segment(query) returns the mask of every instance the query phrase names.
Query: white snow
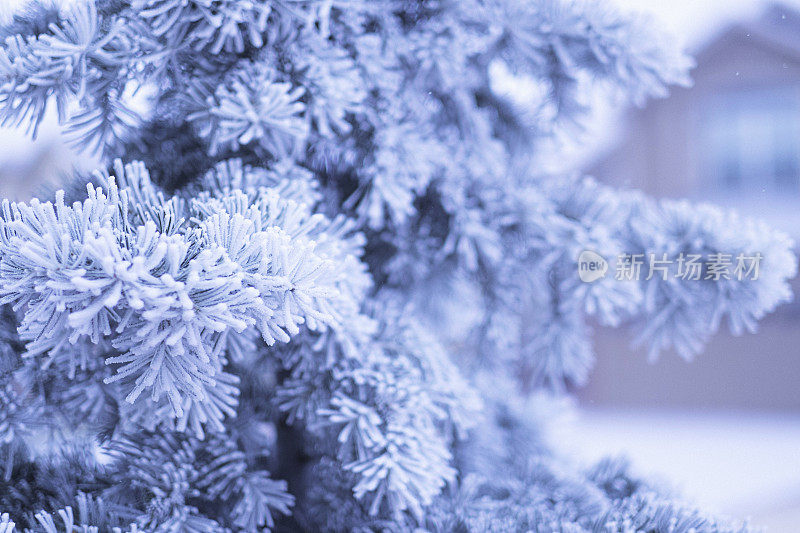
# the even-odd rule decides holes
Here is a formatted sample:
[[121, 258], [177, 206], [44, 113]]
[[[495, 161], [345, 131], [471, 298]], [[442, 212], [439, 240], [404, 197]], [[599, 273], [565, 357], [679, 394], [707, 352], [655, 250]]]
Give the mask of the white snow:
[[800, 414], [715, 412], [598, 410], [578, 409], [571, 420], [558, 426], [551, 437], [560, 447], [586, 464], [607, 455], [628, 455], [636, 471], [665, 481], [701, 507], [740, 519], [749, 518], [752, 526], [765, 527], [771, 533], [796, 532], [800, 526]]

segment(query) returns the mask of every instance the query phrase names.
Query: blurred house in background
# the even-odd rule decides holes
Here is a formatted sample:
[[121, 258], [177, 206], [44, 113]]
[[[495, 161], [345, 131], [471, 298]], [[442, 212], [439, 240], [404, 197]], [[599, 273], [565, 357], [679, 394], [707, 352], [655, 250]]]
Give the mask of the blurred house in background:
[[[674, 89], [669, 98], [650, 102], [646, 107], [628, 111], [619, 144], [596, 160], [588, 172], [607, 184], [638, 189], [657, 197], [685, 197], [731, 207], [744, 214], [763, 219], [800, 240], [800, 11], [773, 3], [757, 19], [728, 26], [694, 53], [697, 65], [693, 71], [694, 87]], [[786, 305], [763, 321], [758, 334], [734, 338], [725, 331], [717, 335], [695, 362], [688, 364], [673, 354], [664, 354], [656, 364], [648, 364], [644, 354], [630, 350], [628, 338], [618, 331], [599, 329], [595, 337], [599, 361], [586, 389], [581, 392], [583, 403], [605, 406], [637, 406], [800, 411], [800, 305]]]
[[596, 161], [589, 172], [607, 183], [636, 188], [658, 197], [688, 197], [736, 207], [748, 213], [768, 218], [776, 224], [800, 236], [798, 201], [800, 197], [800, 12], [787, 6], [773, 4], [756, 20], [735, 24], [725, 29], [694, 54], [697, 64], [692, 73], [694, 84], [691, 88], [675, 88], [668, 99], [651, 101], [646, 107], [630, 111], [626, 118], [625, 134], [616, 147]]

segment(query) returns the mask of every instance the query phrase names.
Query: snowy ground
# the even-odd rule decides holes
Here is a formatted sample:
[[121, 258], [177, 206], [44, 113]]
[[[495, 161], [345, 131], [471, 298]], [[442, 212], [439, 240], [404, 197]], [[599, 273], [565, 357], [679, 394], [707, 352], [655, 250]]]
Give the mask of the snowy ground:
[[638, 472], [667, 480], [691, 500], [707, 509], [738, 518], [749, 518], [751, 526], [764, 527], [771, 533], [793, 533], [800, 530], [800, 415], [752, 414], [667, 411], [589, 410], [579, 409], [572, 420], [558, 426], [552, 437], [583, 461], [592, 461], [606, 455], [627, 454]]

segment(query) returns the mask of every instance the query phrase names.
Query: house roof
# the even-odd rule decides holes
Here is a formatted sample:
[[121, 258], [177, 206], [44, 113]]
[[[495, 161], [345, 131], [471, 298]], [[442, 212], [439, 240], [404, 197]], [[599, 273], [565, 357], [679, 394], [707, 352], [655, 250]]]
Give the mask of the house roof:
[[747, 39], [755, 45], [763, 46], [771, 49], [778, 53], [797, 58], [800, 62], [800, 12], [795, 8], [779, 3], [773, 3], [768, 6], [760, 17], [750, 21], [735, 23], [728, 26], [708, 40], [695, 51], [694, 56], [699, 64], [711, 58], [726, 49], [728, 41], [732, 38]]

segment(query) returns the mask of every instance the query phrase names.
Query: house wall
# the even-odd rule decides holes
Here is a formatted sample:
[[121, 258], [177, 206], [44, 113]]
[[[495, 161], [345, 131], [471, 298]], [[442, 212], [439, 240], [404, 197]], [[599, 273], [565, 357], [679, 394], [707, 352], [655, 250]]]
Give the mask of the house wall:
[[703, 352], [692, 361], [686, 361], [672, 351], [663, 352], [656, 362], [648, 362], [646, 350], [631, 348], [630, 342], [636, 332], [598, 327], [593, 337], [598, 360], [588, 382], [577, 394], [583, 405], [640, 408], [674, 408], [698, 410], [720, 410], [729, 409], [762, 411], [800, 412], [800, 352], [800, 314], [785, 309], [762, 320], [758, 333], [734, 336], [724, 330], [713, 337]]
[[[691, 409], [734, 409], [800, 411], [800, 304], [790, 304], [782, 307], [763, 321], [758, 333], [735, 337], [723, 330], [712, 339], [703, 353], [690, 363], [671, 352], [663, 354], [656, 363], [648, 363], [645, 351], [631, 349], [630, 340], [636, 335], [628, 331], [597, 328], [595, 334], [597, 363], [586, 387], [577, 392], [582, 403], [597, 406], [652, 407]], [[771, 42], [769, 23], [753, 32], [742, 26], [729, 29], [696, 55], [697, 65], [693, 72], [694, 86], [687, 89], [674, 89], [668, 98], [652, 102], [644, 108], [630, 111], [625, 118], [624, 134], [617, 147], [589, 168], [588, 172], [604, 182], [614, 186], [640, 189], [658, 198], [690, 197], [694, 199], [715, 201], [702, 170], [704, 143], [700, 132], [705, 111], [719, 94], [733, 90], [756, 90], [774, 87], [793, 87], [800, 92], [800, 23], [799, 19], [794, 30]], [[800, 236], [800, 224], [794, 224], [790, 214], [779, 212], [776, 218], [797, 226], [795, 236]], [[795, 212], [800, 212], [800, 198], [787, 200]], [[747, 203], [759, 200], [743, 197], [741, 206], [747, 211]], [[800, 282], [794, 281], [795, 294], [799, 294]], [[795, 47], [783, 44], [793, 39], [797, 42]]]
[[704, 184], [700, 161], [704, 144], [700, 134], [704, 111], [717, 95], [732, 90], [755, 90], [776, 87], [794, 87], [800, 92], [800, 50], [792, 51], [778, 44], [766, 42], [764, 38], [742, 27], [729, 30], [696, 56], [697, 66], [692, 73], [694, 84], [691, 88], [673, 88], [668, 98], [651, 101], [645, 108], [632, 110], [624, 118], [623, 136], [616, 148], [589, 167], [588, 173], [609, 184], [639, 189], [658, 197], [692, 197], [703, 199]]

